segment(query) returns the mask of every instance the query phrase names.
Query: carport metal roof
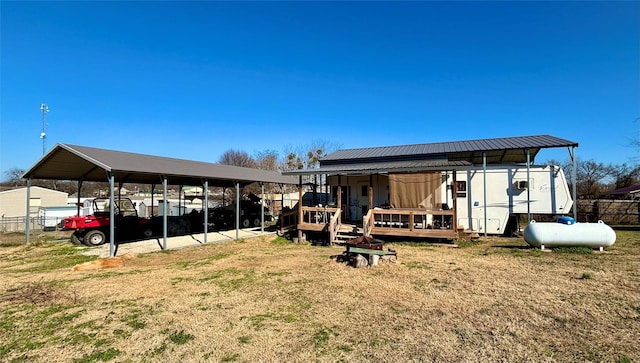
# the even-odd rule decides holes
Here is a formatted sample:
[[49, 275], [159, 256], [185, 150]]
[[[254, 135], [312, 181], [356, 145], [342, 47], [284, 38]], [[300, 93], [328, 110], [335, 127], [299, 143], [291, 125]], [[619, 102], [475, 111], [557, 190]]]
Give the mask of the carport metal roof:
[[128, 183], [159, 184], [165, 177], [171, 185], [200, 185], [207, 180], [213, 186], [233, 186], [236, 182], [244, 185], [256, 182], [287, 184], [298, 184], [298, 179], [291, 176], [285, 176], [278, 172], [255, 169], [156, 156], [65, 144], [57, 144], [30, 169], [22, 177], [30, 179], [77, 180], [88, 181], [98, 181], [103, 182], [108, 180], [107, 173], [111, 173], [117, 182]]

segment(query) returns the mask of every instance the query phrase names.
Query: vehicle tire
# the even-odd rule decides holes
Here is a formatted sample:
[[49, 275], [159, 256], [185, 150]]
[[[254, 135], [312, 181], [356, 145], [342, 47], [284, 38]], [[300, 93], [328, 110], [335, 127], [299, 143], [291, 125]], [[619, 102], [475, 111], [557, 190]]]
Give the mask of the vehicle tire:
[[89, 246], [97, 246], [105, 243], [106, 241], [106, 235], [102, 232], [98, 230], [93, 230], [88, 232], [87, 232], [84, 238], [84, 243]]
[[81, 237], [79, 233], [75, 232], [71, 234], [70, 239], [71, 243], [75, 245], [81, 245], [82, 243], [83, 238]]
[[259, 218], [255, 218], [253, 221], [253, 225], [256, 227], [260, 226], [261, 224], [261, 219]]
[[242, 223], [242, 227], [245, 228], [251, 227], [250, 226], [250, 220], [248, 219], [243, 219]]
[[147, 238], [151, 238], [153, 235], [153, 230], [151, 228], [147, 228], [143, 230], [143, 237], [149, 239]]

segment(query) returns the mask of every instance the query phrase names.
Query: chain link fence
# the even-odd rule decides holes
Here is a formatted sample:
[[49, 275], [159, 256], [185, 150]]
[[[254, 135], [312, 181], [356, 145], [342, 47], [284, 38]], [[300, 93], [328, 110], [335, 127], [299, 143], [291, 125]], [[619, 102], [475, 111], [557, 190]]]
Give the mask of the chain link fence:
[[[52, 231], [56, 230], [63, 220], [65, 218], [59, 217], [34, 217], [29, 218], [30, 228], [31, 231]], [[0, 233], [25, 232], [27, 219], [24, 215], [20, 217], [4, 217], [0, 218]]]

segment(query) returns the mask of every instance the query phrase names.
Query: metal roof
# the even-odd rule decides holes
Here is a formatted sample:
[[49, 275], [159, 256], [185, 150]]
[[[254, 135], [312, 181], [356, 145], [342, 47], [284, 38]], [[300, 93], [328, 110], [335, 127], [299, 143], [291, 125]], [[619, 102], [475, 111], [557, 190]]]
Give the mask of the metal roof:
[[548, 135], [527, 136], [486, 139], [393, 146], [337, 150], [321, 159], [319, 168], [315, 169], [284, 171], [285, 175], [336, 174], [374, 174], [388, 172], [408, 172], [446, 170], [459, 170], [483, 163], [483, 153], [486, 154], [487, 164], [508, 164], [525, 163], [527, 159], [527, 150], [529, 150], [530, 163], [533, 163], [538, 152], [544, 148], [569, 147], [577, 147], [579, 143]]
[[631, 185], [633, 186], [629, 186], [621, 188], [616, 189], [605, 194], [611, 195], [615, 195], [632, 194], [640, 193], [640, 185]]
[[543, 148], [570, 147], [577, 147], [579, 143], [548, 135], [538, 135], [536, 136], [529, 136], [483, 139], [463, 141], [446, 142], [393, 146], [338, 150], [328, 155], [320, 160], [320, 166], [350, 163], [375, 162], [379, 160], [412, 160], [437, 157], [446, 159], [450, 161], [457, 160], [464, 160], [474, 164], [482, 163], [482, 153], [487, 153], [487, 163], [511, 163], [526, 162], [526, 150], [529, 149], [532, 163], [539, 150]]
[[429, 160], [417, 160], [413, 161], [396, 161], [368, 163], [321, 166], [320, 168], [309, 170], [295, 170], [283, 172], [284, 174], [295, 175], [306, 175], [314, 173], [319, 174], [361, 175], [362, 174], [377, 174], [391, 172], [400, 172], [423, 171], [433, 170], [434, 171], [462, 169], [467, 168], [473, 164], [465, 161]]
[[283, 175], [279, 172], [232, 166], [141, 154], [64, 144], [57, 144], [30, 169], [24, 174], [22, 178], [41, 179], [96, 181], [107, 181], [107, 172], [112, 173], [117, 182], [128, 183], [161, 184], [165, 176], [169, 184], [176, 185], [201, 185], [206, 180], [213, 186], [232, 186], [236, 181], [243, 185], [253, 182], [288, 184], [298, 184], [297, 178]]

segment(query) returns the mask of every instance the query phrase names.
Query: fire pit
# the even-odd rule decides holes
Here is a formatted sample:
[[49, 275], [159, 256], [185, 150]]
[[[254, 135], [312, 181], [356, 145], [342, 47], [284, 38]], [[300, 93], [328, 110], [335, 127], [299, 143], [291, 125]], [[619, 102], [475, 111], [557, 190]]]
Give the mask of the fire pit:
[[345, 243], [346, 249], [341, 255], [336, 256], [337, 262], [344, 262], [354, 267], [376, 266], [379, 261], [394, 262], [397, 260], [397, 254], [395, 250], [391, 249], [384, 250], [384, 241], [366, 236], [360, 236]]
[[362, 236], [358, 237], [347, 242], [344, 245], [351, 248], [361, 248], [378, 250], [382, 250], [385, 242], [381, 240], [366, 236]]

